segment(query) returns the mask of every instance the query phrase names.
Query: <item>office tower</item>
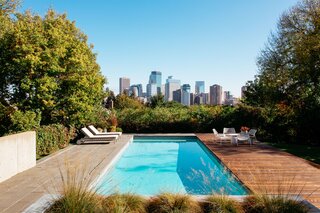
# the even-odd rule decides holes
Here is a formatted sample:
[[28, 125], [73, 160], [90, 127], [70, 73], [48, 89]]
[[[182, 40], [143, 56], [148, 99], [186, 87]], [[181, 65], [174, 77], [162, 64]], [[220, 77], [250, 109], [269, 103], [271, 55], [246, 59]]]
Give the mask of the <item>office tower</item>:
[[149, 77], [149, 84], [156, 84], [157, 86], [157, 94], [160, 94], [161, 93], [162, 81], [162, 73], [158, 71], [152, 71]]
[[203, 97], [199, 95], [196, 95], [194, 99], [194, 104], [197, 105], [203, 104]]
[[158, 94], [157, 91], [157, 84], [152, 83], [150, 84], [151, 83], [147, 84], [147, 97], [149, 98]]
[[241, 99], [244, 99], [245, 97], [245, 93], [247, 90], [247, 86], [242, 86], [241, 89]]
[[210, 97], [209, 93], [201, 93], [201, 95], [203, 99], [203, 104], [210, 105]]
[[165, 96], [165, 84], [162, 84], [161, 89], [161, 94]]
[[200, 105], [203, 104], [210, 104], [209, 101], [209, 94], [207, 93], [203, 93], [199, 94], [195, 94], [194, 97], [194, 104]]
[[130, 87], [129, 94], [131, 97], [133, 94], [134, 97], [138, 97], [138, 91], [137, 87]]
[[195, 94], [198, 94], [206, 92], [205, 91], [205, 82], [203, 81], [196, 81], [195, 84]]
[[143, 90], [142, 85], [143, 84], [134, 84], [136, 85], [132, 85], [130, 86], [130, 90], [129, 94], [131, 94], [129, 95], [134, 94], [135, 97], [142, 97]]
[[181, 103], [181, 101], [182, 89], [178, 89], [178, 90], [173, 91], [173, 101], [175, 101], [179, 103]]
[[190, 105], [194, 105], [195, 95], [194, 93], [190, 93]]
[[211, 86], [210, 87], [210, 104], [213, 105], [222, 105], [223, 101], [223, 93], [222, 86], [215, 84]]
[[232, 105], [233, 100], [233, 96], [232, 96], [230, 91], [224, 91], [223, 94], [224, 92], [223, 103], [226, 105]]
[[191, 88], [189, 84], [183, 84], [181, 88], [182, 92], [181, 90], [181, 103], [186, 106], [190, 106], [190, 90]]
[[180, 80], [173, 79], [172, 75], [171, 77], [170, 75], [166, 81], [165, 88], [165, 100], [168, 101], [172, 101], [173, 99], [173, 91], [180, 89]]
[[121, 94], [125, 92], [126, 90], [128, 93], [130, 86], [130, 79], [125, 77], [121, 77], [119, 80], [119, 94]]

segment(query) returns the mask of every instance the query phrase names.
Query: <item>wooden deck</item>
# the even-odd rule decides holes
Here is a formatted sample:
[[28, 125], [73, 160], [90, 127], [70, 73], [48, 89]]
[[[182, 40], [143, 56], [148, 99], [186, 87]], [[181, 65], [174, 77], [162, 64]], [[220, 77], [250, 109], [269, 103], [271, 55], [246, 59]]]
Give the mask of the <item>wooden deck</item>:
[[198, 138], [236, 175], [251, 191], [256, 192], [273, 194], [277, 193], [281, 193], [285, 195], [290, 194], [298, 194], [303, 197], [315, 206], [320, 208], [320, 172], [319, 165], [312, 163], [301, 158], [297, 157], [264, 144], [255, 144], [251, 146], [247, 144], [236, 146], [226, 142], [222, 144], [213, 141], [213, 134], [197, 134]]

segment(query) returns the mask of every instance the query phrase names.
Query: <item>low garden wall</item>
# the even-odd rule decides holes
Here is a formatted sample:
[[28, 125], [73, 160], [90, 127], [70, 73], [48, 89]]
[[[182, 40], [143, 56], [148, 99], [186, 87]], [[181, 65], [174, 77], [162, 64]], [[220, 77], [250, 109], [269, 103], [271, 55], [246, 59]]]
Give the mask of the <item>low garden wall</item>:
[[35, 166], [36, 164], [36, 131], [29, 131], [25, 132], [8, 136], [0, 137], [0, 182], [1, 182], [19, 173]]

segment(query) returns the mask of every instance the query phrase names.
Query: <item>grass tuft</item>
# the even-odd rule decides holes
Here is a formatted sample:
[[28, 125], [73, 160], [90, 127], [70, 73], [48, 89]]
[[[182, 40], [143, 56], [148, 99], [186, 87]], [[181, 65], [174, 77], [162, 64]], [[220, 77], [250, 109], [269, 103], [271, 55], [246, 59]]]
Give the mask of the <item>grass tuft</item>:
[[101, 206], [102, 204], [102, 212], [109, 213], [145, 213], [146, 211], [146, 199], [140, 196], [132, 194], [126, 193], [128, 194], [113, 194], [106, 197], [102, 199]]
[[155, 197], [154, 197], [150, 200], [147, 208], [149, 213], [197, 213], [202, 211], [198, 202], [191, 198], [191, 196], [182, 194], [163, 193], [159, 195]]
[[210, 196], [203, 202], [202, 207], [204, 212], [207, 213], [242, 213], [243, 211], [241, 205], [236, 201], [235, 200], [223, 195], [214, 195]]
[[61, 179], [60, 188], [56, 189], [59, 194], [61, 194], [54, 202], [46, 211], [47, 213], [68, 212], [78, 213], [85, 212], [98, 212], [99, 203], [96, 192], [90, 189], [91, 178], [90, 173], [85, 168], [71, 167], [67, 161], [64, 169], [60, 168], [60, 175]]
[[309, 210], [302, 202], [295, 199], [292, 199], [288, 197], [279, 195], [251, 195], [253, 196], [249, 196], [244, 200], [243, 205], [243, 207], [247, 213], [301, 213], [305, 213], [309, 212]]

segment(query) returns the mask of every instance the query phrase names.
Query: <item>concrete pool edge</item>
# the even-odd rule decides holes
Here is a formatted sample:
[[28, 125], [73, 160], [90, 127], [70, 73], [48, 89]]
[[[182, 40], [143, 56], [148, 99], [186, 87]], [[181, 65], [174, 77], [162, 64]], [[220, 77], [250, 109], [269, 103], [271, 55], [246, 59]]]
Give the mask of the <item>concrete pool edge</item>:
[[108, 171], [121, 156], [125, 150], [126, 150], [129, 145], [129, 144], [133, 142], [134, 135], [132, 135], [132, 137], [127, 141], [126, 141], [124, 146], [116, 153], [115, 152], [115, 156], [113, 156], [112, 160], [108, 163], [107, 164], [98, 175], [94, 179], [90, 185], [89, 187], [90, 189], [95, 188], [101, 179]]

